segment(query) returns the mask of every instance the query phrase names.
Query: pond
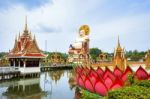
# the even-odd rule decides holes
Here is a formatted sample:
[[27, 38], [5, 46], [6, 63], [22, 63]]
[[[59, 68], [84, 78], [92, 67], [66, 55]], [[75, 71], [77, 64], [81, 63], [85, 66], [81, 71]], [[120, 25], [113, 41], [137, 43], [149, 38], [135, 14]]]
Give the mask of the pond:
[[74, 76], [73, 70], [56, 70], [54, 71], [44, 72], [40, 74], [40, 78], [30, 78], [15, 80], [13, 80], [5, 82], [1, 82], [0, 85], [0, 99], [36, 99], [77, 99], [78, 97], [76, 92], [77, 88], [75, 86], [75, 82], [73, 79], [73, 74]]

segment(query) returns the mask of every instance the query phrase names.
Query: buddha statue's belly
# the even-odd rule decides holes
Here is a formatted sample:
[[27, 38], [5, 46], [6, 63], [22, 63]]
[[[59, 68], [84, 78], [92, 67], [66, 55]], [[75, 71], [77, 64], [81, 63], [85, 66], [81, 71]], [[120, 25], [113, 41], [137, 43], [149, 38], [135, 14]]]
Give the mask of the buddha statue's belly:
[[77, 49], [81, 49], [82, 47], [82, 42], [75, 42], [73, 45], [73, 47]]

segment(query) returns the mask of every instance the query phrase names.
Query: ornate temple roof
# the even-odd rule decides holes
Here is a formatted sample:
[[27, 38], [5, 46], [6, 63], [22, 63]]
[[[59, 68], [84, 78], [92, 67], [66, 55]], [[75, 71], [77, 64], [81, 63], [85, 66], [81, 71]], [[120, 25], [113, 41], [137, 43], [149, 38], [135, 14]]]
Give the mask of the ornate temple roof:
[[31, 32], [28, 31], [27, 20], [26, 18], [25, 28], [21, 36], [20, 36], [20, 32], [18, 37], [16, 37], [14, 47], [9, 53], [7, 56], [9, 58], [44, 58], [46, 55], [42, 53], [43, 52], [39, 49], [36, 39], [35, 35], [33, 38]]

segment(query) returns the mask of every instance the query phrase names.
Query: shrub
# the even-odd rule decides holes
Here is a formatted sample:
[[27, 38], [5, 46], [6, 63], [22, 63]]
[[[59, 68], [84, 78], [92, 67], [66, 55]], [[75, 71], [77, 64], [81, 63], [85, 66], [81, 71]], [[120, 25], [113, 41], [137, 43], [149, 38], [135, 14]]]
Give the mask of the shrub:
[[81, 88], [82, 99], [105, 99], [105, 97], [103, 97], [97, 94], [89, 92], [89, 91], [82, 89]]
[[131, 87], [126, 87], [119, 89], [110, 91], [109, 93], [108, 91], [108, 95], [107, 98], [110, 99], [150, 99], [150, 93], [149, 95], [150, 91], [150, 88], [148, 88], [140, 86], [129, 86]]
[[145, 87], [150, 88], [150, 80], [141, 80], [143, 81], [139, 81], [135, 83], [134, 84], [134, 85], [141, 86]]
[[130, 74], [129, 76], [128, 74], [127, 81], [129, 81], [130, 85], [131, 85], [135, 82], [134, 75]]

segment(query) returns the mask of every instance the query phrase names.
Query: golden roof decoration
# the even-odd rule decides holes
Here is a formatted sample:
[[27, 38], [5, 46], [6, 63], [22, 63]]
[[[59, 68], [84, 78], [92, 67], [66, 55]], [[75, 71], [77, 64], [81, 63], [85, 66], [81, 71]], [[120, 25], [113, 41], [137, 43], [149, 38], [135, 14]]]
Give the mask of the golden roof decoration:
[[118, 37], [118, 42], [116, 50], [118, 50], [122, 51], [122, 48], [121, 48], [119, 36]]

